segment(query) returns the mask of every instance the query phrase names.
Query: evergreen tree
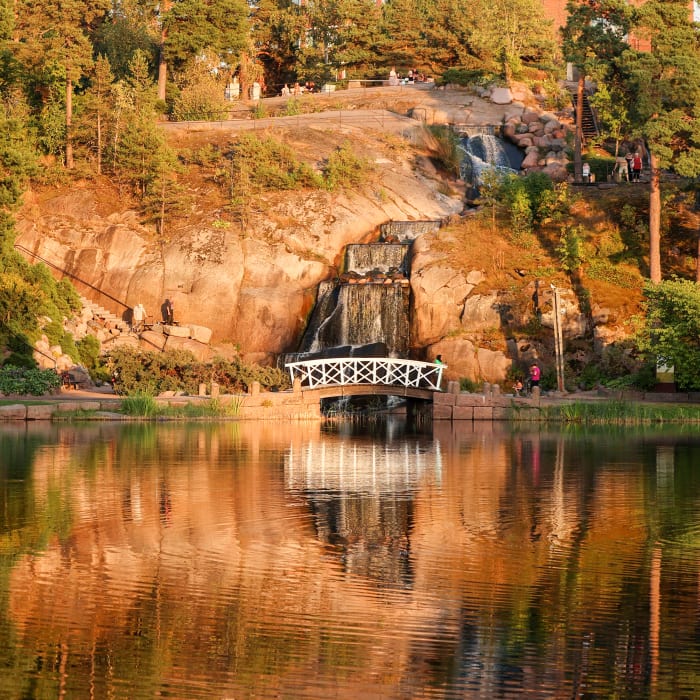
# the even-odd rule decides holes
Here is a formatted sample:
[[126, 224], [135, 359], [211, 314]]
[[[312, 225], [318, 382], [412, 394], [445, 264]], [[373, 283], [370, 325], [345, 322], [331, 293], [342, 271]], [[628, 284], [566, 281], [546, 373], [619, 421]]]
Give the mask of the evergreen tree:
[[172, 73], [181, 71], [204, 53], [217, 58], [217, 62], [230, 66], [236, 65], [241, 54], [249, 44], [248, 5], [242, 0], [169, 0], [161, 7], [162, 37], [161, 55], [159, 68], [158, 99], [165, 99], [164, 69], [166, 64]]
[[88, 73], [92, 63], [91, 34], [109, 9], [109, 0], [65, 0], [60, 3], [47, 3], [36, 0], [18, 0], [15, 5], [16, 19], [15, 33], [17, 41], [12, 43], [12, 47], [23, 64], [31, 71], [38, 86], [50, 94], [52, 86], [62, 85], [64, 93], [65, 134], [64, 141], [65, 165], [69, 168], [73, 167], [72, 121], [74, 85]]
[[582, 182], [582, 111], [586, 76], [591, 75], [603, 83], [612, 75], [616, 62], [627, 48], [627, 39], [633, 19], [632, 9], [625, 0], [570, 0], [567, 4], [568, 17], [566, 25], [562, 29], [562, 43], [565, 59], [578, 68], [576, 123], [574, 153], [574, 177], [577, 182]]
[[683, 0], [648, 0], [639, 10], [636, 32], [651, 43], [650, 51], [627, 51], [624, 58], [624, 66], [628, 73], [632, 99], [630, 109], [636, 132], [646, 141], [650, 154], [650, 194], [649, 217], [650, 241], [650, 278], [655, 284], [662, 280], [660, 256], [661, 211], [660, 171], [669, 168], [684, 176], [700, 177], [700, 34], [691, 19], [688, 3]]
[[99, 55], [95, 62], [91, 78], [91, 84], [84, 96], [83, 103], [83, 120], [81, 125], [88, 133], [87, 142], [92, 145], [96, 161], [96, 171], [99, 176], [102, 172], [103, 155], [106, 143], [107, 126], [113, 117], [115, 105], [113, 86], [114, 79], [109, 61], [105, 56]]
[[129, 63], [137, 49], [149, 57], [149, 62], [155, 65], [157, 58], [160, 30], [155, 20], [156, 8], [147, 0], [112, 0], [113, 4], [109, 14], [97, 29], [94, 41], [94, 54], [104, 56], [108, 61], [114, 75], [118, 80], [127, 76], [129, 72]]
[[301, 8], [290, 0], [260, 0], [255, 6], [251, 15], [251, 36], [256, 55], [265, 67], [266, 84], [281, 87], [285, 82], [290, 83], [296, 79], [297, 72], [296, 65], [297, 55], [300, 39], [306, 35], [306, 21]]

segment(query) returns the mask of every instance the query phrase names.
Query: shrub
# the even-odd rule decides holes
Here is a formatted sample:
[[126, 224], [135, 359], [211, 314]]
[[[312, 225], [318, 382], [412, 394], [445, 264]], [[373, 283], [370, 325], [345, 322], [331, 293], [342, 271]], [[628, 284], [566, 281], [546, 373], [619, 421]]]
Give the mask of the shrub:
[[349, 142], [345, 142], [330, 155], [324, 169], [324, 174], [327, 188], [332, 191], [340, 187], [355, 187], [365, 182], [367, 177], [367, 173], [372, 169], [371, 163], [366, 159], [358, 157], [353, 151]]
[[290, 190], [302, 187], [319, 187], [322, 179], [309, 165], [298, 160], [292, 148], [271, 137], [260, 137], [252, 133], [245, 133], [237, 140], [230, 155], [231, 159], [231, 171], [235, 173], [232, 184], [232, 189], [236, 196], [243, 197], [251, 192], [269, 190]]
[[19, 367], [12, 365], [5, 365], [0, 368], [0, 393], [7, 394], [26, 394], [38, 396], [53, 392], [61, 386], [61, 377], [53, 370], [43, 370], [36, 368]]
[[428, 145], [431, 150], [436, 161], [449, 173], [456, 176], [460, 175], [460, 168], [462, 156], [458, 147], [459, 139], [454, 130], [447, 126], [439, 125], [431, 125], [426, 128]]
[[460, 385], [460, 391], [463, 391], [471, 393], [475, 393], [479, 391], [481, 387], [479, 383], [470, 379], [466, 377], [461, 377], [459, 381]]
[[258, 381], [262, 388], [285, 388], [289, 386], [288, 376], [283, 371], [276, 368], [248, 364], [237, 358], [230, 361], [217, 358], [211, 363], [198, 362], [191, 353], [184, 351], [172, 351], [163, 353], [135, 351], [127, 348], [117, 348], [108, 356], [108, 365], [112, 373], [116, 393], [123, 395], [143, 394], [156, 395], [164, 391], [180, 391], [191, 394], [196, 394], [200, 384], [214, 381], [218, 383], [223, 393], [240, 393], [246, 391], [253, 381]]

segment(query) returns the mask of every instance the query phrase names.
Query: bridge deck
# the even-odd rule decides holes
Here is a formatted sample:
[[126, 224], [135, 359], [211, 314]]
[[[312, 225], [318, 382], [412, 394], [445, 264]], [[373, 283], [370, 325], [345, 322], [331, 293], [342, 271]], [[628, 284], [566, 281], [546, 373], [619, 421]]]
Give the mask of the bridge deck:
[[366, 358], [348, 357], [300, 361], [287, 364], [292, 382], [298, 381], [303, 389], [331, 389], [329, 396], [348, 395], [403, 395], [418, 398], [432, 398], [432, 392], [440, 391], [444, 365], [396, 358]]

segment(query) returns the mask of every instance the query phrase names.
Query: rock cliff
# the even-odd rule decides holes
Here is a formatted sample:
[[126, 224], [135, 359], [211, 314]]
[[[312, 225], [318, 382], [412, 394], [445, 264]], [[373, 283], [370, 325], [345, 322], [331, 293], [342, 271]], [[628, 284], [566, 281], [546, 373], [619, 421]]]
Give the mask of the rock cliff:
[[[393, 220], [443, 219], [462, 211], [463, 191], [457, 183], [444, 181], [417, 148], [387, 140], [387, 136], [359, 124], [342, 129], [341, 137], [353, 139], [353, 147], [373, 162], [373, 172], [365, 185], [353, 191], [331, 193], [320, 190], [265, 194], [246, 210], [244, 224], [228, 213], [221, 193], [195, 174], [187, 182], [193, 202], [188, 215], [170, 223], [165, 236], [158, 236], [152, 226], [143, 224], [133, 202], [121, 195], [116, 186], [104, 180], [78, 182], [64, 188], [29, 192], [18, 218], [19, 244], [71, 276], [83, 294], [116, 312], [125, 312], [139, 302], [157, 319], [166, 297], [174, 302], [176, 321], [212, 328], [212, 343], [236, 345], [249, 360], [265, 361], [280, 352], [293, 349], [313, 305], [318, 282], [337, 275], [341, 254], [345, 245], [373, 239], [382, 223]], [[291, 140], [317, 164], [338, 144], [338, 127], [321, 126], [304, 130], [282, 126], [275, 130], [275, 138]], [[196, 140], [200, 144], [230, 139], [230, 134], [199, 133]], [[406, 118], [406, 134], [415, 141], [420, 128], [416, 121]], [[192, 135], [180, 139], [179, 148], [191, 147]]]

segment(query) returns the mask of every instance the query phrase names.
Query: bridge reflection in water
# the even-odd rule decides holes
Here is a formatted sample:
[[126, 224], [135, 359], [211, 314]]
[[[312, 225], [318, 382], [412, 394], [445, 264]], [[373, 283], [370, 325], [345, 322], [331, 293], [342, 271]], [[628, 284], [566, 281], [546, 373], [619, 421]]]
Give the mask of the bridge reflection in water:
[[390, 444], [381, 445], [374, 443], [366, 444], [322, 441], [308, 443], [300, 449], [291, 445], [285, 459], [285, 481], [289, 490], [379, 495], [411, 492], [425, 484], [440, 485], [442, 478], [442, 459], [439, 442], [424, 443], [411, 445], [406, 441], [395, 447]]
[[365, 581], [380, 581], [383, 587], [392, 586], [402, 589], [411, 588], [416, 577], [410, 555], [414, 528], [415, 498], [420, 489], [442, 486], [442, 456], [439, 442], [417, 442], [403, 441], [383, 444], [323, 440], [308, 442], [300, 448], [291, 445], [285, 459], [285, 478], [287, 490], [305, 499], [311, 513], [318, 541], [327, 547], [326, 556], [337, 561], [343, 571], [359, 576]]

